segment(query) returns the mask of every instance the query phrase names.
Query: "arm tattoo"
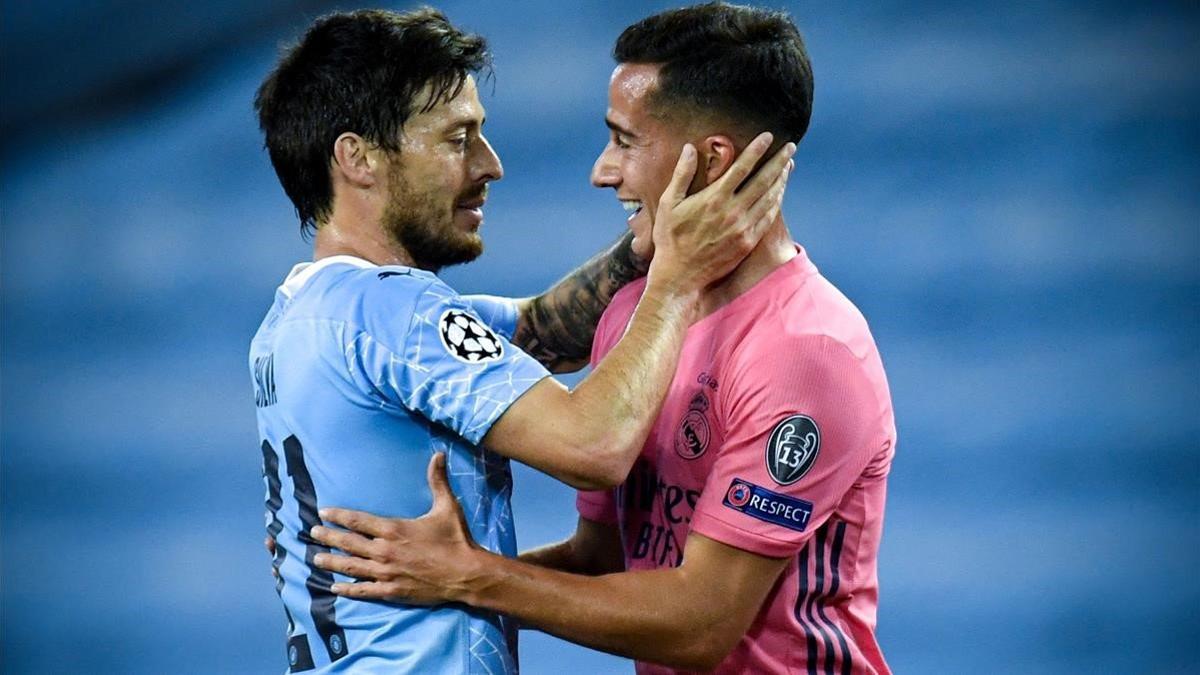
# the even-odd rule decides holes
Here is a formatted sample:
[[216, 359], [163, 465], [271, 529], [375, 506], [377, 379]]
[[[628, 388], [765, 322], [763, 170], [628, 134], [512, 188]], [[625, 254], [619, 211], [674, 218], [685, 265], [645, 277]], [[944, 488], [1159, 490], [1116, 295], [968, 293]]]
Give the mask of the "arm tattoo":
[[631, 246], [633, 235], [629, 233], [607, 250], [598, 254], [562, 279], [544, 293], [530, 300], [519, 318], [513, 342], [555, 372], [568, 372], [584, 366], [589, 358], [596, 327], [601, 315], [617, 291], [627, 283], [645, 274], [649, 263], [633, 253]]

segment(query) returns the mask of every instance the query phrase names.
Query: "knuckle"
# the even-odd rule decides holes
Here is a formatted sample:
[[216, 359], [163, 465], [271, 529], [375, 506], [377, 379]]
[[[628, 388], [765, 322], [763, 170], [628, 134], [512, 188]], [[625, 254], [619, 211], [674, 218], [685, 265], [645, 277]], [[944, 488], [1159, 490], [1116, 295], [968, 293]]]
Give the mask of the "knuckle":
[[395, 549], [390, 546], [384, 546], [379, 548], [374, 557], [381, 562], [387, 564], [393, 563], [397, 561], [397, 557]]

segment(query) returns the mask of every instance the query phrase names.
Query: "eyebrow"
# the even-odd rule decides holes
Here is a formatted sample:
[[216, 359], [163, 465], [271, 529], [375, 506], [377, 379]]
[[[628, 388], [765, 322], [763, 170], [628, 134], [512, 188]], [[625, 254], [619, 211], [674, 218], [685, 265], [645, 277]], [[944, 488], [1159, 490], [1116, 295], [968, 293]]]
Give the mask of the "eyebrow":
[[453, 120], [445, 127], [447, 131], [463, 128], [469, 129], [472, 128], [481, 128], [486, 121], [486, 115], [478, 120], [470, 116], [463, 116], [463, 117]]
[[620, 134], [634, 138], [638, 138], [637, 134], [621, 126], [610, 118], [606, 116], [605, 123], [608, 128]]

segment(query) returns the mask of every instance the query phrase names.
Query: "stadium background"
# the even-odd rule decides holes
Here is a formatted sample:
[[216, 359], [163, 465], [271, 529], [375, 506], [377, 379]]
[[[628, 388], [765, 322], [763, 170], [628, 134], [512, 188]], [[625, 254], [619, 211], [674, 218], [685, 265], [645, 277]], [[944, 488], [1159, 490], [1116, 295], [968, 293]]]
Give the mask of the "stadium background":
[[[787, 195], [786, 218], [817, 263], [869, 316], [890, 374], [900, 433], [881, 562], [880, 640], [900, 673], [1175, 673], [1196, 669], [1200, 583], [1196, 579], [1200, 501], [1200, 273], [1197, 11], [1192, 3], [993, 3], [990, 7], [926, 2], [792, 4], [810, 48], [817, 79], [815, 115]], [[262, 485], [245, 351], [277, 282], [308, 250], [261, 147], [249, 100], [281, 42], [333, 5], [315, 0], [200, 3], [170, 1], [2, 3], [2, 233], [2, 653], [4, 672], [277, 672], [283, 669], [283, 620], [262, 548]], [[587, 172], [604, 141], [603, 112], [611, 42], [624, 26], [666, 4], [625, 2], [448, 3], [440, 3], [453, 20], [490, 38], [496, 54], [494, 93], [485, 93], [489, 134], [507, 169], [487, 208], [485, 257], [445, 275], [459, 290], [533, 294], [622, 232], [624, 216], [611, 194], [588, 187]], [[570, 492], [544, 477], [520, 468], [515, 499], [521, 544], [540, 544], [567, 534], [574, 521]], [[522, 643], [525, 673], [631, 673], [627, 662], [527, 632]]]

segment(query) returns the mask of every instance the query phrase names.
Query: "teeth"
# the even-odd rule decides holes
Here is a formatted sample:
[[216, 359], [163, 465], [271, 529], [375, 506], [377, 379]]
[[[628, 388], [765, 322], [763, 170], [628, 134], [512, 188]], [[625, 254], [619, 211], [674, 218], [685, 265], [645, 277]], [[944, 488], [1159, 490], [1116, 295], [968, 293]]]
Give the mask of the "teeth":
[[642, 208], [642, 202], [634, 200], [620, 200], [622, 207], [628, 212], [636, 212]]

